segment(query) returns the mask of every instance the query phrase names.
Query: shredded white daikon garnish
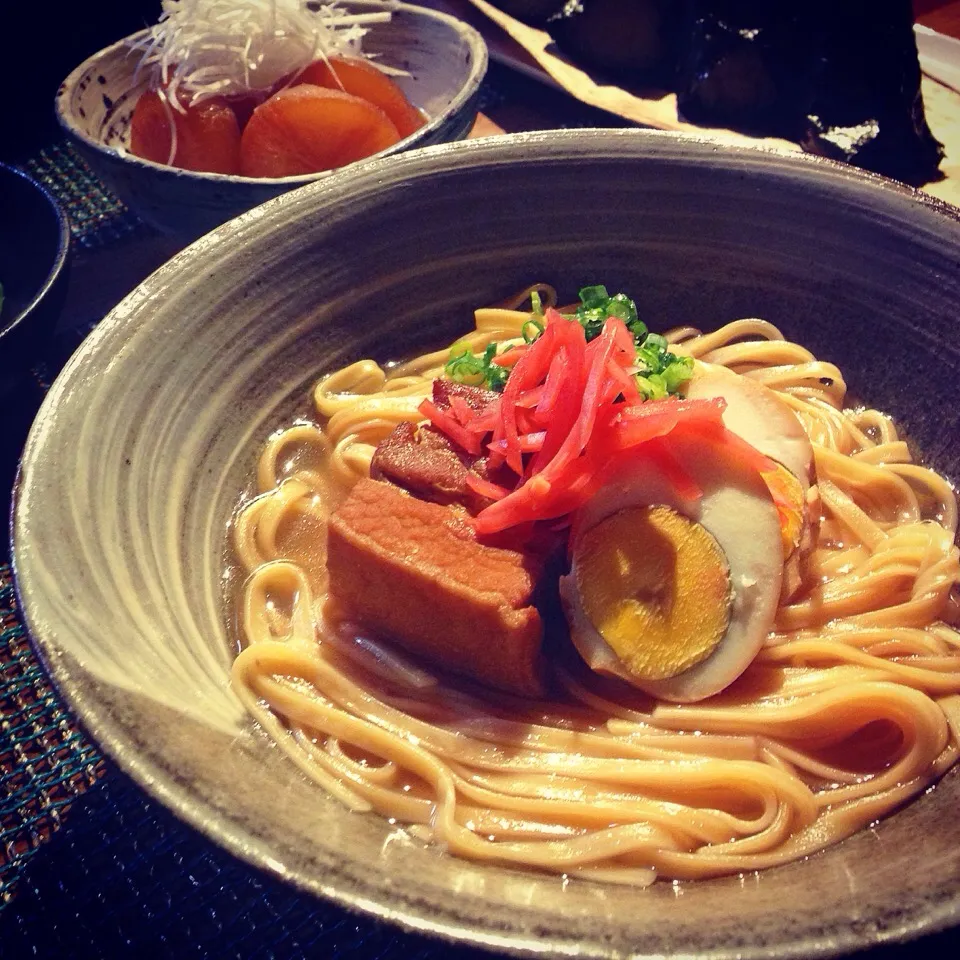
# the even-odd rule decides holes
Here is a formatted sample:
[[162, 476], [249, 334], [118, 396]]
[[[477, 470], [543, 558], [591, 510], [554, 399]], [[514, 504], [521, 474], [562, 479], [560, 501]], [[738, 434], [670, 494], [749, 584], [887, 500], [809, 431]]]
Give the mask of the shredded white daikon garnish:
[[162, 0], [162, 14], [147, 36], [134, 46], [144, 52], [138, 70], [155, 70], [165, 89], [164, 99], [178, 111], [212, 97], [267, 90], [283, 78], [300, 71], [314, 61], [334, 55], [362, 56], [361, 40], [370, 24], [390, 20], [390, 12], [350, 13], [334, 2], [322, 3], [312, 0]]

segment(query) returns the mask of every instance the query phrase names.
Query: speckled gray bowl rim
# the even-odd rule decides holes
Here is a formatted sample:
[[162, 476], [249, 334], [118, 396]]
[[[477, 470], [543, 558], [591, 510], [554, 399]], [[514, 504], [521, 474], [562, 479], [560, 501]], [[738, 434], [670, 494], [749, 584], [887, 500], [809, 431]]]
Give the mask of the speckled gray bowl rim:
[[[89, 135], [75, 123], [69, 105], [70, 95], [83, 76], [104, 56], [146, 37], [150, 27], [128, 36], [94, 53], [74, 69], [60, 84], [54, 100], [54, 111], [58, 122], [64, 130], [104, 156], [123, 159], [133, 164], [174, 176], [192, 178], [213, 183], [304, 185], [332, 175], [336, 171], [321, 171], [311, 174], [272, 178], [257, 178], [181, 169], [141, 158], [127, 151], [122, 153]], [[397, 0], [349, 0], [351, 6], [368, 8], [372, 11], [402, 11], [446, 23], [462, 36], [468, 45], [472, 55], [469, 75], [444, 112], [429, 119], [425, 125], [405, 138], [374, 155], [374, 159], [386, 158], [407, 150], [410, 140], [425, 137], [459, 111], [478, 90], [488, 67], [488, 51], [484, 40], [476, 29], [452, 16], [437, 10]]]
[[[146, 306], [183, 270], [200, 270], [205, 256], [223, 243], [235, 243], [239, 230], [264, 222], [296, 220], [297, 215], [343, 201], [344, 197], [376, 192], [389, 182], [402, 182], [410, 172], [420, 177], [456, 169], [460, 165], [489, 166], [505, 161], [528, 162], [656, 155], [659, 146], [677, 145], [691, 156], [705, 161], [717, 154], [755, 168], [786, 169], [806, 178], [827, 177], [860, 189], [890, 191], [959, 223], [960, 209], [898, 182], [820, 157], [783, 152], [774, 148], [728, 145], [702, 135], [649, 130], [578, 129], [524, 133], [447, 143], [408, 152], [397, 157], [368, 160], [262, 204], [198, 239], [149, 276], [105, 317], [67, 363], [57, 380], [68, 380], [97, 347], [109, 327], [130, 322], [131, 316]], [[440, 919], [447, 912], [418, 900], [414, 909], [400, 909], [385, 900], [373, 900], [280, 864], [240, 831], [232, 832], [184, 787], [137, 753], [95, 698], [88, 697], [72, 672], [77, 668], [58, 655], [53, 637], [42, 634], [18, 584], [17, 539], [19, 492], [38, 450], [34, 447], [39, 424], [55, 414], [48, 396], [41, 408], [27, 442], [15, 479], [10, 516], [11, 556], [18, 599], [34, 650], [68, 705], [87, 732], [124, 773], [191, 826], [244, 861], [307, 892], [411, 931], [521, 956], [582, 957], [623, 960], [627, 955], [617, 947], [550, 937], [549, 931], [520, 935], [497, 933], [493, 920], [487, 928]], [[870, 948], [900, 943], [960, 924], [960, 889], [955, 889], [913, 921], [897, 920], [870, 934], [865, 923], [850, 929], [812, 932], [787, 942], [702, 950], [648, 953], [639, 950], [629, 953], [631, 960], [750, 960], [836, 957]]]

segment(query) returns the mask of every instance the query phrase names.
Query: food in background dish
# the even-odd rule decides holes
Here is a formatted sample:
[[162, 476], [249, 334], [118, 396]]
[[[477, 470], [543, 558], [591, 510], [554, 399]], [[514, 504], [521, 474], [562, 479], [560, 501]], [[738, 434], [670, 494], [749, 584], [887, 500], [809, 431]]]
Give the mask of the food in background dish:
[[281, 90], [255, 109], [243, 133], [240, 146], [240, 174], [251, 177], [277, 177], [303, 174], [331, 169], [365, 158], [398, 142], [400, 137], [396, 127], [383, 111], [370, 102], [338, 90], [326, 89], [306, 84]]
[[356, 58], [341, 58], [333, 57], [325, 61], [319, 60], [306, 67], [296, 78], [294, 84], [309, 84], [323, 88], [339, 90], [368, 102], [381, 110], [396, 128], [400, 138], [406, 138], [424, 125], [424, 116], [412, 106], [394, 82], [370, 62]]
[[379, 152], [414, 132], [426, 121], [382, 69], [362, 57], [360, 42], [368, 24], [389, 19], [389, 13], [350, 14], [335, 4], [313, 4], [300, 0], [165, 0], [163, 15], [143, 45], [142, 69], [150, 71], [155, 81], [136, 103], [130, 124], [130, 150], [139, 157], [189, 170], [256, 177], [282, 177], [332, 169]]
[[232, 672], [234, 688], [252, 714], [306, 773], [353, 810], [373, 810], [456, 855], [620, 883], [708, 877], [784, 864], [839, 841], [925, 790], [956, 761], [960, 736], [960, 655], [956, 497], [946, 480], [915, 461], [890, 418], [874, 410], [846, 407], [843, 374], [762, 320], [738, 320], [710, 334], [689, 328], [651, 334], [628, 297], [589, 286], [574, 307], [558, 310], [553, 288], [538, 285], [504, 307], [477, 310], [474, 330], [451, 348], [385, 367], [363, 359], [325, 377], [313, 392], [318, 425], [304, 420], [271, 436], [258, 461], [256, 495], [239, 506], [231, 532], [244, 580], [240, 602], [241, 648]]
[[131, 118], [130, 135], [130, 151], [141, 158], [187, 170], [237, 175], [240, 171], [240, 127], [235, 112], [223, 98], [210, 99], [174, 110], [167, 96], [158, 91], [148, 90], [140, 96]]

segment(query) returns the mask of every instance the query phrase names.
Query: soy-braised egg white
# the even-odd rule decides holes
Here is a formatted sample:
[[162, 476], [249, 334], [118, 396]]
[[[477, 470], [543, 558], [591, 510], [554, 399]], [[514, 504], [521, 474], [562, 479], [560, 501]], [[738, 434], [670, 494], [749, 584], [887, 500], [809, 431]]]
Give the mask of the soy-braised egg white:
[[685, 387], [685, 396], [690, 399], [722, 398], [727, 403], [723, 415], [724, 425], [772, 461], [773, 470], [762, 473], [780, 514], [785, 563], [780, 601], [787, 602], [795, 596], [803, 581], [803, 562], [815, 543], [819, 524], [820, 502], [815, 473], [813, 447], [797, 416], [773, 390], [747, 376], [741, 376], [724, 367], [697, 361], [693, 376]]
[[[724, 426], [770, 460], [768, 469], [759, 470], [735, 445], [679, 436], [671, 438], [668, 463], [642, 455], [619, 469], [579, 513], [570, 538], [570, 573], [561, 580], [561, 596], [574, 644], [591, 669], [620, 678], [655, 697], [680, 702], [697, 701], [723, 690], [748, 667], [769, 633], [780, 601], [795, 592], [803, 557], [815, 535], [813, 448], [795, 414], [769, 388], [722, 368], [699, 362], [685, 392], [692, 399], [724, 398]], [[694, 483], [689, 490], [671, 464]]]
[[572, 536], [570, 573], [561, 580], [561, 597], [575, 647], [592, 670], [620, 678], [655, 697], [680, 702], [698, 701], [725, 688], [744, 671], [761, 647], [775, 615], [780, 595], [783, 558], [779, 514], [758, 470], [737, 461], [723, 445], [678, 436], [671, 444], [671, 455], [701, 491], [701, 497], [688, 498], [657, 459], [638, 459], [610, 479], [578, 516]]

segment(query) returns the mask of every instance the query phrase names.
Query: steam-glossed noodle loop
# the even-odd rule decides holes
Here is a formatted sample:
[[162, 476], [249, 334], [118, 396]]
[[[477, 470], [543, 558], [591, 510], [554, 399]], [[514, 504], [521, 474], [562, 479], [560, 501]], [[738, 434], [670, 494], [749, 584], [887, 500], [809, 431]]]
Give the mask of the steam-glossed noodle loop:
[[[619, 883], [646, 884], [657, 878], [702, 878], [769, 867], [806, 856], [861, 829], [926, 789], [956, 760], [960, 735], [960, 639], [952, 624], [958, 613], [957, 505], [950, 485], [932, 470], [914, 462], [892, 419], [873, 410], [846, 410], [842, 373], [761, 320], [741, 320], [706, 335], [690, 328], [666, 334], [675, 351], [721, 367], [714, 379], [733, 385], [714, 392], [743, 399], [759, 395], [786, 427], [769, 431], [767, 453], [795, 476], [803, 491], [820, 490], [814, 517], [809, 499], [800, 508], [812, 533], [803, 549], [802, 579], [789, 599], [782, 598], [769, 634], [738, 680], [699, 704], [666, 703], [591, 671], [569, 649], [555, 665], [553, 692], [544, 700], [494, 692], [436, 671], [355, 624], [325, 620], [326, 567], [324, 549], [306, 550], [301, 525], [319, 531], [356, 482], [368, 475], [375, 447], [398, 424], [423, 420], [418, 410], [449, 356], [445, 350], [384, 369], [366, 360], [325, 377], [313, 395], [320, 427], [297, 425], [273, 438], [261, 457], [256, 498], [243, 505], [234, 524], [235, 553], [248, 578], [240, 605], [244, 648], [234, 663], [233, 684], [249, 710], [306, 774], [354, 810], [372, 810], [406, 824], [413, 837], [437, 843], [449, 854]], [[518, 303], [479, 312], [469, 349], [521, 336], [530, 316]], [[552, 290], [540, 289], [546, 305], [557, 303]]]

